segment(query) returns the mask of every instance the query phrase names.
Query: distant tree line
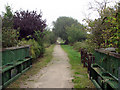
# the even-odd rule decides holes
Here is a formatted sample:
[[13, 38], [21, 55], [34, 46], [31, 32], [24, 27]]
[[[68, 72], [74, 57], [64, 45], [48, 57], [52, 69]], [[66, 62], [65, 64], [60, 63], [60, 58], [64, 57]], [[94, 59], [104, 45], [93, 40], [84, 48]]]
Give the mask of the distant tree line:
[[65, 40], [65, 44], [73, 43], [79, 41], [85, 40], [86, 39], [86, 35], [85, 26], [81, 24], [75, 19], [71, 18], [73, 17], [68, 17], [62, 16], [64, 17], [60, 17], [54, 22], [53, 23], [53, 27], [54, 25], [53, 30], [53, 31], [55, 34], [56, 35], [64, 40]]

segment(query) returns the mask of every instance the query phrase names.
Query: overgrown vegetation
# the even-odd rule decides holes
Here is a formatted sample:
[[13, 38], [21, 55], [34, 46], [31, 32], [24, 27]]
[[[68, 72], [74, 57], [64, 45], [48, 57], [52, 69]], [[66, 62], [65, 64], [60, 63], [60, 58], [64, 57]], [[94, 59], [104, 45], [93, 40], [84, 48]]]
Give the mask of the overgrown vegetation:
[[[49, 63], [52, 58], [52, 54], [54, 46], [55, 45], [51, 45], [48, 49], [47, 47], [43, 56], [43, 58], [39, 58], [33, 62], [32, 68], [26, 72], [21, 76], [14, 82], [10, 84], [7, 88], [20, 88], [20, 84], [24, 82], [25, 83], [24, 81], [28, 79], [28, 78], [33, 76], [38, 73], [40, 69], [44, 67]], [[33, 79], [33, 81], [34, 81], [34, 80]]]
[[91, 43], [95, 43], [98, 47], [99, 48], [105, 48], [112, 47], [116, 48], [116, 51], [120, 53], [120, 21], [119, 23], [120, 19], [120, 5], [119, 3], [113, 7], [108, 6], [109, 2], [108, 4], [108, 0], [104, 0], [104, 2], [100, 2], [102, 3], [96, 1], [95, 3], [97, 6], [98, 7], [93, 6], [89, 7], [92, 9], [98, 11], [99, 17], [99, 18], [94, 20], [88, 19], [86, 19], [86, 21], [88, 25], [86, 29], [88, 30], [86, 31], [88, 31], [92, 34], [89, 34], [88, 39]]
[[33, 59], [35, 59], [43, 55], [44, 51], [45, 51], [42, 45], [41, 47], [38, 42], [33, 39], [29, 39], [29, 40], [22, 39], [18, 44], [19, 46], [30, 45], [31, 54]]
[[[33, 58], [35, 59], [41, 56], [42, 56], [45, 51], [45, 48], [44, 43], [49, 44], [49, 46], [54, 43], [55, 43], [56, 39], [56, 38], [52, 31], [51, 32], [46, 29], [46, 20], [42, 20], [42, 13], [41, 11], [38, 15], [37, 12], [33, 10], [34, 11], [27, 11], [29, 10], [25, 11], [24, 10], [16, 11], [14, 14], [10, 6], [8, 4], [5, 8], [6, 10], [3, 14], [1, 18], [3, 22], [2, 25], [2, 44], [3, 48], [16, 46], [27, 45], [31, 45], [31, 53]], [[45, 41], [46, 39], [46, 43]], [[48, 32], [50, 33], [47, 33]]]
[[18, 38], [19, 36], [19, 32], [14, 29], [8, 28], [4, 28], [6, 27], [2, 28], [2, 46], [4, 47], [8, 47], [17, 46], [18, 42], [19, 42]]
[[13, 28], [13, 14], [10, 6], [6, 6], [5, 8], [6, 12], [3, 12], [3, 16], [1, 17], [2, 21], [2, 46], [4, 47], [8, 47], [17, 46], [18, 41], [19, 42], [18, 38], [19, 36], [19, 31]]
[[61, 45], [62, 47], [65, 51], [66, 53], [67, 51], [68, 56], [70, 60], [71, 61], [69, 61], [72, 67], [72, 69], [74, 72], [74, 77], [73, 75], [74, 79], [72, 80], [74, 84], [74, 88], [94, 88], [94, 87], [91, 81], [88, 79], [87, 70], [88, 69], [84, 68], [83, 67], [80, 60], [80, 53], [74, 50], [72, 46], [66, 45]]
[[80, 42], [78, 42], [74, 43], [73, 46], [74, 49], [80, 52], [81, 48], [83, 49], [87, 49], [87, 51], [93, 53], [95, 48], [97, 48], [97, 45], [94, 43], [92, 43], [87, 40], [84, 41]]

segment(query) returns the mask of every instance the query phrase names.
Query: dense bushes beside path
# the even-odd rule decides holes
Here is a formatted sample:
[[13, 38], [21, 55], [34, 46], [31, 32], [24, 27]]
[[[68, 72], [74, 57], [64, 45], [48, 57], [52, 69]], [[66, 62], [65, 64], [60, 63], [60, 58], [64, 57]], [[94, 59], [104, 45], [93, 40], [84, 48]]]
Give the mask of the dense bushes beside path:
[[[50, 32], [46, 29], [46, 20], [43, 20], [42, 17], [42, 13], [41, 11], [38, 15], [37, 11], [30, 11], [26, 10], [28, 11], [23, 10], [17, 11], [14, 13], [9, 5], [8, 4], [5, 8], [6, 11], [2, 13], [4, 14], [2, 15], [0, 15], [1, 16], [0, 19], [2, 19], [2, 48], [13, 47], [25, 45], [30, 45], [31, 50], [31, 54], [34, 59], [36, 59], [38, 57], [42, 56], [45, 51], [44, 43], [45, 45], [45, 43], [50, 45], [51, 44], [55, 43], [56, 39], [56, 38], [53, 32], [52, 31]], [[49, 33], [47, 33], [48, 31]]]
[[95, 43], [88, 42], [90, 41], [84, 40], [86, 41], [78, 42], [77, 42], [73, 44], [73, 48], [78, 51], [80, 51], [82, 47], [82, 49], [87, 49], [87, 51], [92, 53], [92, 51], [93, 53], [95, 48], [96, 50], [97, 46]]

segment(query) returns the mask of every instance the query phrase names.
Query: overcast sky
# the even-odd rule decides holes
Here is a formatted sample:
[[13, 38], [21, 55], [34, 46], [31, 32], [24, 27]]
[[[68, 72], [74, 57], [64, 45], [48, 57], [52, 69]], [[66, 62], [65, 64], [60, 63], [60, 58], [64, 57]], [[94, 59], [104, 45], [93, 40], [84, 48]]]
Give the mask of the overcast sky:
[[[17, 10], [23, 9], [24, 10], [37, 10], [39, 12], [41, 10], [43, 14], [43, 19], [46, 19], [47, 21], [48, 26], [51, 27], [52, 27], [52, 22], [57, 20], [56, 19], [60, 16], [67, 16], [72, 17], [76, 19], [81, 23], [83, 23], [82, 20], [87, 16], [88, 18], [88, 14], [91, 13], [92, 13], [90, 17], [91, 18], [93, 19], [98, 17], [98, 14], [96, 12], [92, 12], [88, 9], [89, 7], [89, 2], [93, 3], [92, 2], [95, 0], [0, 0], [0, 15], [2, 11], [5, 11], [5, 5], [7, 5], [7, 2], [12, 8], [14, 13]], [[102, 0], [96, 0], [99, 1], [104, 1]], [[117, 0], [111, 0], [114, 1], [119, 1]]]

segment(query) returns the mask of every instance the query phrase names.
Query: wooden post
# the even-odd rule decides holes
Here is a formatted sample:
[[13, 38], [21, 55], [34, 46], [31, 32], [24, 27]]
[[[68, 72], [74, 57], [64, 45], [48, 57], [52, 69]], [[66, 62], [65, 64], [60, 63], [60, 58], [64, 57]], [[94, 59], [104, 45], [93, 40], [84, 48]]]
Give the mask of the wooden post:
[[89, 55], [88, 60], [88, 72], [90, 71], [91, 61], [92, 61], [92, 57], [93, 56]]
[[87, 62], [86, 57], [87, 59], [87, 51], [85, 49], [84, 52], [84, 67], [86, 67], [86, 64], [85, 63]]
[[118, 90], [120, 90], [120, 68], [119, 66], [118, 73]]
[[83, 49], [81, 49], [81, 63], [83, 63]]

